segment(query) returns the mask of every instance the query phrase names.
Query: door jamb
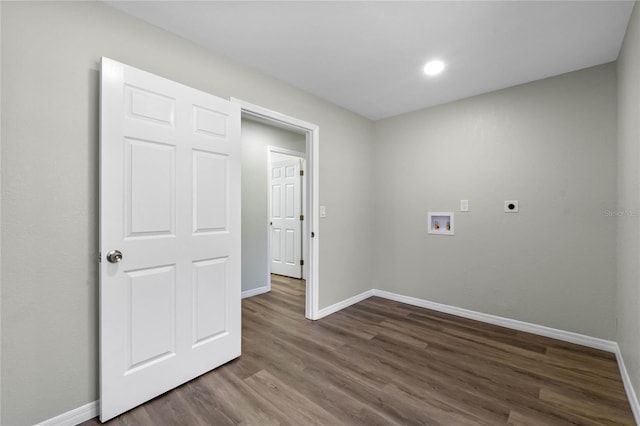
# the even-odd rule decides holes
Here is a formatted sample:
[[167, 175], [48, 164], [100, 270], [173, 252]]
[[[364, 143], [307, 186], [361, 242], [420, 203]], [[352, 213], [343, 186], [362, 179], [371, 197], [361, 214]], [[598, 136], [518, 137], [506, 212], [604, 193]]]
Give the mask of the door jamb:
[[258, 120], [273, 126], [305, 134], [306, 140], [306, 170], [307, 178], [305, 182], [306, 192], [308, 196], [304, 206], [305, 211], [308, 216], [307, 230], [303, 238], [303, 249], [307, 255], [307, 275], [305, 297], [305, 317], [312, 320], [319, 319], [319, 237], [318, 233], [319, 225], [319, 126], [314, 124], [267, 109], [236, 98], [231, 97], [230, 101], [240, 105], [242, 115]]

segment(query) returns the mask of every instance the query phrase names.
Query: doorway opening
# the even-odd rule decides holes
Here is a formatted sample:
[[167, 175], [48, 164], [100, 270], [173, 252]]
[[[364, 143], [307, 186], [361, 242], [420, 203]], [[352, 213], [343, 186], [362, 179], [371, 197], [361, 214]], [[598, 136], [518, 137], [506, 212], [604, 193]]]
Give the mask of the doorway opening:
[[[298, 151], [305, 164], [305, 178], [302, 187], [302, 210], [305, 217], [302, 223], [301, 251], [304, 255], [304, 273], [303, 277], [306, 281], [305, 298], [305, 317], [312, 320], [318, 319], [319, 303], [319, 282], [318, 278], [319, 262], [319, 237], [318, 233], [319, 217], [318, 211], [319, 201], [318, 173], [319, 169], [318, 153], [319, 126], [231, 97], [231, 101], [241, 105], [242, 121], [248, 120], [257, 122], [303, 135], [305, 143], [304, 153]], [[256, 292], [243, 290], [243, 297], [247, 297], [267, 291], [270, 287], [271, 277], [270, 273], [264, 279], [269, 283], [269, 287], [260, 289]], [[270, 266], [267, 271], [271, 270]]]

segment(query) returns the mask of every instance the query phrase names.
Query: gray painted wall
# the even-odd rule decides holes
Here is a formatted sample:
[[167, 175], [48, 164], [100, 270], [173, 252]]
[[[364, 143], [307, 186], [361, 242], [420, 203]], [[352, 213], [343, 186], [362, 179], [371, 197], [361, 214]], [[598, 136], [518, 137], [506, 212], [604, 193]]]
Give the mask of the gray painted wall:
[[273, 146], [304, 153], [306, 149], [306, 139], [304, 135], [266, 125], [253, 121], [243, 119], [242, 124], [242, 290], [245, 291], [267, 286], [269, 257], [268, 252], [268, 229], [267, 225], [269, 196], [268, 191], [268, 147]]
[[636, 394], [640, 396], [640, 228], [640, 127], [639, 123], [640, 119], [640, 7], [636, 4], [628, 28], [618, 64], [618, 210], [623, 215], [617, 218], [618, 232], [618, 300], [617, 305], [618, 321], [617, 340]]
[[[371, 122], [276, 80], [211, 53], [183, 39], [119, 12], [100, 2], [3, 2], [2, 7], [2, 254], [2, 425], [31, 425], [98, 399], [97, 249], [98, 227], [98, 102], [100, 56], [105, 56], [222, 97], [235, 97], [320, 126], [320, 202], [330, 207], [331, 215], [322, 221], [318, 234], [320, 245], [320, 308], [336, 303], [370, 288], [371, 228]], [[335, 171], [349, 169], [349, 180]], [[63, 260], [51, 254], [61, 252]]]
[[[375, 220], [377, 241], [374, 266], [374, 287], [400, 294], [607, 339], [615, 339], [616, 220], [604, 214], [616, 207], [616, 69], [613, 63], [483, 95], [375, 123]], [[456, 236], [427, 235], [427, 211], [454, 211]], [[520, 200], [520, 214], [503, 213], [504, 200]], [[470, 212], [458, 212], [461, 199], [469, 199]]]

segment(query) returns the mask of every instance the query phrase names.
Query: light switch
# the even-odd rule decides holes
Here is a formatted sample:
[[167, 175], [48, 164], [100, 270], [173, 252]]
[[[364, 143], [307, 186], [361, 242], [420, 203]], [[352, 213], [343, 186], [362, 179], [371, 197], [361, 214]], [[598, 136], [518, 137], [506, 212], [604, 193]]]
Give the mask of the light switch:
[[463, 212], [468, 212], [469, 210], [469, 201], [467, 200], [461, 200], [460, 203], [460, 211]]
[[321, 218], [325, 218], [326, 216], [326, 206], [320, 206], [320, 216]]

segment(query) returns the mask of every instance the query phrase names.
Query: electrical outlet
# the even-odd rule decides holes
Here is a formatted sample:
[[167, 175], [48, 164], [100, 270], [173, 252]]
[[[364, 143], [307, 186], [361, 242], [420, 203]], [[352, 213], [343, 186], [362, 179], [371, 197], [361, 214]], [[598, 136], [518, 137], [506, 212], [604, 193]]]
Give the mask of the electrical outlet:
[[507, 213], [515, 213], [519, 212], [519, 204], [518, 200], [508, 200], [504, 202], [504, 211]]
[[467, 200], [461, 200], [460, 203], [460, 211], [463, 212], [468, 212], [469, 210], [469, 201]]

